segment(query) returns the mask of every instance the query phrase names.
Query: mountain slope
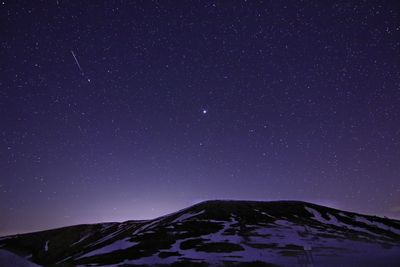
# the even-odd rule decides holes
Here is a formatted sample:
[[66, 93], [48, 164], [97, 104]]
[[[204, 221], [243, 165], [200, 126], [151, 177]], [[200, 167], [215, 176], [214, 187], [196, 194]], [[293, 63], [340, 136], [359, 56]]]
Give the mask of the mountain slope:
[[47, 266], [106, 265], [121, 266], [167, 264], [208, 266], [244, 264], [251, 263], [255, 266], [328, 266], [400, 266], [400, 221], [342, 211], [309, 203], [293, 201], [259, 202], [252, 201], [206, 201], [177, 212], [152, 220], [75, 226], [40, 232], [0, 238], [0, 247], [25, 257], [32, 255], [30, 259], [35, 263]]

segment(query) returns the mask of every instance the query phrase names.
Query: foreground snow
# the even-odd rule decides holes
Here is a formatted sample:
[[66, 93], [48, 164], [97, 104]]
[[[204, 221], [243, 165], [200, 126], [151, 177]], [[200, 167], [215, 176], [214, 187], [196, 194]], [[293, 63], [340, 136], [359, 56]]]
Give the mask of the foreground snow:
[[0, 249], [0, 266], [3, 267], [39, 267], [39, 265], [37, 265], [23, 258], [8, 251]]

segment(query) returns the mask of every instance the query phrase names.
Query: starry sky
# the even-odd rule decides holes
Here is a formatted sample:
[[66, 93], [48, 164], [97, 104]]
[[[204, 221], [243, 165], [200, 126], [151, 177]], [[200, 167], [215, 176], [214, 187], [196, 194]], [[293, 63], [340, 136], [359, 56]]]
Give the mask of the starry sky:
[[400, 218], [400, 5], [398, 1], [95, 1], [5, 1], [0, 3], [0, 234], [18, 233], [75, 224], [153, 218], [207, 199], [303, 200], [353, 211]]

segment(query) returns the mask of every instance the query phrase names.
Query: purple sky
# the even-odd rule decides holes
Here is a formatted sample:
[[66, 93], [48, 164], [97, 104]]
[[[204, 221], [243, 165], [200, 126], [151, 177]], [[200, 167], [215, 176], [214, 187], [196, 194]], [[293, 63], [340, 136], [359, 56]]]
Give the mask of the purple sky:
[[6, 1], [0, 2], [0, 234], [23, 232], [74, 224], [149, 218], [168, 213], [205, 199], [305, 200], [363, 213], [400, 217], [400, 4], [396, 1], [350, 1], [346, 2], [320, 1], [186, 1], [179, 4], [175, 1], [86, 1]]

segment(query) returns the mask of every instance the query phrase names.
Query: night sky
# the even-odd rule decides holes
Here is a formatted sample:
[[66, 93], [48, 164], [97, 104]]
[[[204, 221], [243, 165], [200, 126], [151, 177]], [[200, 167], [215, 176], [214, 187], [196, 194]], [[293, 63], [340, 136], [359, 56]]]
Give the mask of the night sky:
[[75, 224], [150, 218], [165, 214], [207, 199], [304, 200], [352, 211], [400, 218], [400, 3], [395, 1], [206, 1], [18, 1], [0, 1], [0, 234], [24, 232]]

